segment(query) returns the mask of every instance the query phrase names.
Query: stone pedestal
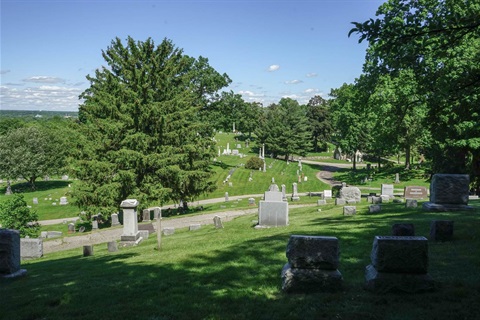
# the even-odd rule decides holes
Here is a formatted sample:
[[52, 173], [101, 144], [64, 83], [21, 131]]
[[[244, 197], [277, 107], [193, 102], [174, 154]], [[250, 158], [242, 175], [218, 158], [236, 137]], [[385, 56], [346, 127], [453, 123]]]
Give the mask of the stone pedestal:
[[17, 230], [5, 229], [0, 229], [0, 278], [15, 278], [25, 276], [28, 272], [24, 269], [20, 269], [20, 262], [21, 256], [20, 251], [21, 247], [20, 240], [20, 235]]
[[371, 264], [366, 267], [365, 272], [365, 289], [380, 293], [385, 293], [391, 291], [396, 291], [413, 293], [423, 291], [434, 289], [434, 282], [428, 274], [428, 240], [424, 237], [392, 236], [375, 236], [371, 254]]
[[43, 239], [37, 238], [23, 238], [20, 240], [21, 246], [20, 250], [21, 258], [22, 260], [33, 259], [39, 258], [43, 256]]
[[469, 175], [465, 174], [436, 174], [433, 175], [430, 187], [430, 202], [423, 203], [423, 209], [427, 211], [453, 211], [474, 210], [474, 207], [468, 206], [469, 184]]
[[123, 211], [123, 233], [121, 236], [121, 244], [125, 246], [134, 245], [138, 244], [142, 240], [138, 231], [138, 222], [137, 213], [136, 209], [139, 203], [136, 199], [128, 199], [123, 201], [120, 205]]
[[[288, 202], [280, 201], [259, 201], [259, 226], [273, 226], [275, 227], [280, 226], [285, 226], [289, 224], [288, 213]], [[280, 195], [281, 198], [281, 192]]]
[[286, 254], [288, 261], [284, 266], [281, 273], [282, 279], [282, 289], [286, 292], [333, 291], [342, 288], [343, 278], [338, 269], [339, 261], [339, 254], [338, 239], [334, 237], [292, 235], [287, 246]]

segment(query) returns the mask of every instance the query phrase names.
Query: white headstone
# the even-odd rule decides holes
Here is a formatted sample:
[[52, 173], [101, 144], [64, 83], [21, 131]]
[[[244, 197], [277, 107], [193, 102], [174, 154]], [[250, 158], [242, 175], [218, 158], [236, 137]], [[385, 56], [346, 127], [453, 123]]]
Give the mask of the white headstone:
[[127, 242], [137, 241], [139, 238], [137, 213], [136, 209], [139, 203], [136, 199], [126, 199], [119, 205], [123, 210], [123, 233], [120, 240]]

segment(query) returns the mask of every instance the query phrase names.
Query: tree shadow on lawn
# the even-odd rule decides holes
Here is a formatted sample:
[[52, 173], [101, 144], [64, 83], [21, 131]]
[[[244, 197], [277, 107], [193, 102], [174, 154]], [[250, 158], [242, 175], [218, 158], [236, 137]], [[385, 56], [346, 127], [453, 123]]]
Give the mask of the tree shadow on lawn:
[[[55, 189], [60, 189], [67, 188], [71, 181], [61, 180], [52, 180], [48, 181], [35, 181], [35, 190], [32, 189], [31, 185], [27, 182], [19, 182], [11, 184], [11, 188], [14, 193], [29, 193], [41, 191], [45, 191]], [[6, 191], [6, 186], [0, 189], [0, 193], [4, 194]]]

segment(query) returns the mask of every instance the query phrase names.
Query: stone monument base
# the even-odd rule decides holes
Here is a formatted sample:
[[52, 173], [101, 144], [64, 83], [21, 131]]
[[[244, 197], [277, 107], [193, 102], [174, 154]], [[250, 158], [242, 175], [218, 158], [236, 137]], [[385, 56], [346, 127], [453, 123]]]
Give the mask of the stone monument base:
[[295, 268], [291, 267], [290, 263], [286, 263], [281, 272], [282, 282], [282, 290], [286, 292], [307, 292], [334, 291], [342, 288], [343, 278], [338, 269], [334, 270], [317, 269]]
[[377, 293], [396, 292], [416, 293], [419, 292], [431, 291], [435, 289], [435, 283], [428, 273], [400, 273], [378, 272], [373, 265], [367, 265], [365, 272], [365, 280], [364, 289]]
[[140, 232], [137, 232], [136, 235], [122, 235], [121, 238], [120, 245], [125, 247], [126, 246], [133, 246], [137, 245], [141, 242], [143, 241], [143, 237], [140, 236]]
[[2, 274], [1, 273], [0, 278], [8, 279], [11, 279], [23, 277], [27, 275], [27, 270], [25, 269], [20, 269], [10, 274]]
[[474, 210], [474, 207], [466, 205], [460, 204], [439, 204], [431, 202], [424, 202], [422, 206], [423, 210], [426, 211], [444, 212], [447, 211], [469, 211]]

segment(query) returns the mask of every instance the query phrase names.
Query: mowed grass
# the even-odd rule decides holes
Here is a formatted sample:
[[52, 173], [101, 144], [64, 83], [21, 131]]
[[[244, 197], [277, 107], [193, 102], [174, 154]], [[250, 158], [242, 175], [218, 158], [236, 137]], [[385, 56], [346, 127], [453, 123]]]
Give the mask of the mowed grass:
[[[153, 235], [138, 247], [122, 248], [117, 252], [108, 252], [106, 244], [94, 246], [94, 256], [82, 257], [82, 248], [49, 254], [41, 259], [22, 262], [22, 267], [28, 270], [27, 277], [14, 280], [2, 281], [0, 287], [0, 319], [264, 319], [477, 319], [480, 306], [480, 201], [470, 201], [476, 208], [476, 212], [423, 212], [421, 208], [407, 209], [401, 204], [384, 204], [380, 214], [368, 214], [368, 206], [365, 202], [357, 207], [358, 213], [354, 216], [343, 216], [340, 208], [331, 204], [320, 207], [309, 207], [290, 210], [290, 226], [265, 229], [253, 229], [257, 215], [243, 216], [224, 224], [224, 230], [205, 225], [198, 231], [177, 230], [174, 235], [163, 238], [161, 251], [156, 250], [156, 240]], [[416, 235], [428, 237], [430, 222], [435, 219], [454, 220], [454, 240], [449, 242], [429, 242], [429, 272], [438, 286], [434, 292], [411, 294], [376, 294], [362, 290], [364, 269], [369, 263], [374, 235], [390, 235], [393, 223], [414, 223]], [[285, 249], [291, 234], [334, 236], [338, 238], [341, 252], [339, 269], [344, 278], [344, 286], [337, 292], [323, 292], [308, 294], [286, 294], [282, 292], [280, 272], [286, 262]]]

